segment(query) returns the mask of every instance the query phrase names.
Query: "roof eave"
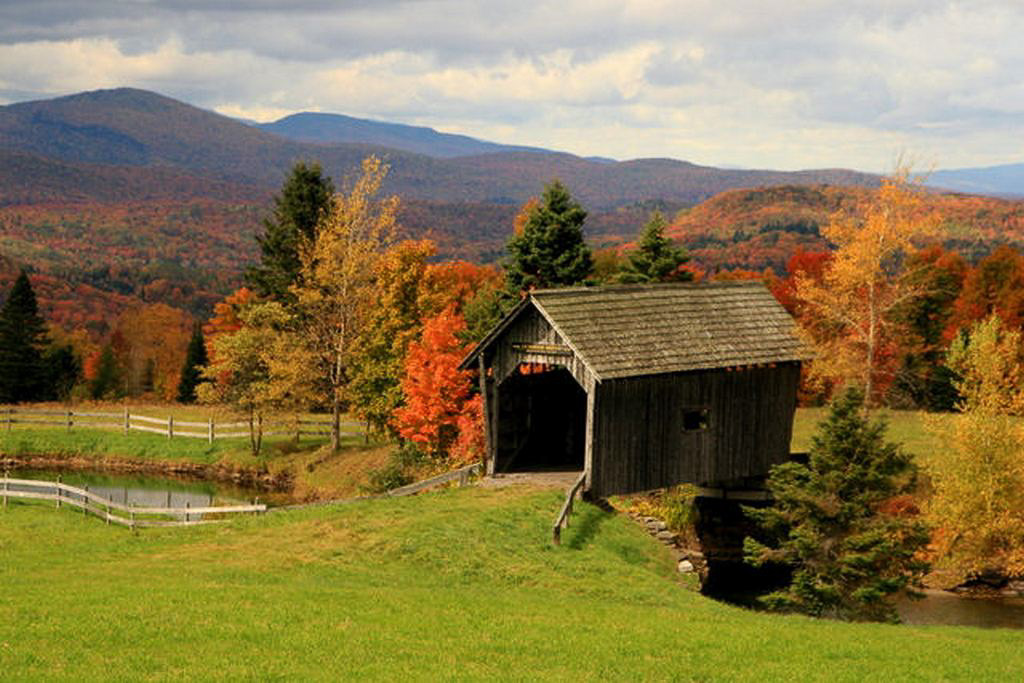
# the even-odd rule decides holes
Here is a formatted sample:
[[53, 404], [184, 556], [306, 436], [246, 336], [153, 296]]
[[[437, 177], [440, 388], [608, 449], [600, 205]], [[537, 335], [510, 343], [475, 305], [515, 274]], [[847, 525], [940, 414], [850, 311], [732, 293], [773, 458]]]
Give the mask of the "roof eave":
[[511, 323], [531, 302], [531, 296], [522, 298], [511, 311], [480, 341], [475, 346], [464, 358], [458, 366], [460, 370], [467, 370], [472, 368], [479, 354], [483, 352]]

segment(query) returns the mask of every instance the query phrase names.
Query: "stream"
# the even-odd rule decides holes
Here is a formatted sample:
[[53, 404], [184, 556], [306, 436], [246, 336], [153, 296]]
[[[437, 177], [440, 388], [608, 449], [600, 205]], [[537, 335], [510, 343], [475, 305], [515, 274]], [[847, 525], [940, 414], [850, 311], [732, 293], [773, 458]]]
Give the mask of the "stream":
[[897, 608], [903, 623], [914, 625], [959, 625], [989, 628], [1024, 628], [1024, 598], [1008, 598], [968, 597], [937, 590], [927, 590], [923, 599], [901, 601]]

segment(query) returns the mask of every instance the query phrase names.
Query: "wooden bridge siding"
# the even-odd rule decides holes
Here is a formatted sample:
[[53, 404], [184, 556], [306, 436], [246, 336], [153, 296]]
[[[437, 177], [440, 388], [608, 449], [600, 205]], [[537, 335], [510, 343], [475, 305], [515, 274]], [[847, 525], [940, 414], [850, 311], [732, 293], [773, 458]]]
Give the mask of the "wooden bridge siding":
[[[800, 365], [792, 364], [732, 371], [716, 370], [604, 381], [595, 387], [591, 493], [598, 496], [652, 489], [684, 482], [706, 484], [765, 474], [770, 466], [788, 459]], [[709, 428], [692, 432], [683, 429], [683, 411], [705, 407], [709, 410]]]
[[499, 384], [510, 376], [521, 363], [539, 363], [566, 367], [583, 389], [587, 389], [590, 374], [586, 367], [574, 353], [569, 355], [534, 352], [526, 352], [513, 348], [517, 344], [539, 344], [564, 346], [568, 350], [568, 346], [565, 341], [536, 309], [529, 308], [514, 322], [495, 345], [491, 364], [496, 379]]

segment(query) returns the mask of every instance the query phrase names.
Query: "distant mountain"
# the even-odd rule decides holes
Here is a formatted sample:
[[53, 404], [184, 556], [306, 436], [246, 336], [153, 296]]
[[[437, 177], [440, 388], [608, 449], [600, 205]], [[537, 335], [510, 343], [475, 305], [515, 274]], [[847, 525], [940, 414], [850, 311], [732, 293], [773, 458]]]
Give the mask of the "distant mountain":
[[1010, 164], [996, 166], [935, 171], [928, 178], [928, 184], [940, 188], [970, 193], [997, 196], [1019, 197], [1024, 196], [1024, 164]]
[[382, 156], [391, 167], [383, 192], [401, 196], [400, 223], [408, 237], [431, 236], [441, 257], [491, 261], [501, 259], [517, 209], [553, 178], [560, 178], [589, 212], [585, 229], [594, 246], [618, 245], [635, 235], [654, 207], [672, 215], [730, 188], [787, 185], [877, 185], [877, 177], [843, 170], [787, 172], [720, 169], [669, 159], [639, 159], [621, 162], [529, 148], [517, 148], [419, 128], [322, 115], [289, 117], [272, 132], [152, 92], [123, 88], [0, 106], [0, 285], [25, 266], [43, 288], [41, 302], [48, 317], [69, 328], [84, 325], [100, 335], [117, 311], [144, 302], [164, 302], [205, 315], [213, 303], [241, 284], [241, 272], [258, 258], [257, 236], [273, 195], [297, 160], [319, 161], [340, 187], [369, 153]]
[[[597, 161], [562, 153], [514, 149], [470, 156], [438, 158], [364, 142], [321, 144], [298, 142], [151, 92], [126, 88], [88, 92], [54, 99], [0, 106], [0, 152], [19, 154], [22, 165], [37, 156], [36, 170], [45, 176], [45, 166], [61, 163], [41, 184], [47, 192], [36, 199], [50, 201], [66, 178], [67, 197], [89, 196], [92, 190], [71, 179], [65, 168], [83, 169], [83, 165], [97, 165], [104, 173], [129, 172], [140, 196], [130, 196], [135, 190], [125, 186], [125, 199], [148, 197], [148, 173], [190, 175], [196, 187], [218, 183], [263, 192], [277, 190], [295, 160], [320, 160], [328, 174], [339, 180], [350, 174], [367, 154], [383, 155], [392, 167], [384, 190], [410, 200], [518, 204], [539, 193], [545, 181], [560, 177], [587, 208], [602, 210], [653, 200], [694, 204], [729, 188], [785, 184], [875, 185], [876, 176], [838, 169], [791, 172], [716, 169], [670, 159], [641, 159], [621, 162]], [[0, 185], [0, 203], [34, 201], [33, 197]], [[92, 198], [105, 200], [110, 191], [98, 187]]]
[[415, 153], [437, 158], [450, 158], [507, 151], [529, 151], [544, 152], [549, 151], [538, 148], [501, 144], [479, 140], [465, 135], [441, 133], [431, 128], [363, 119], [337, 114], [304, 112], [285, 117], [274, 122], [253, 124], [258, 128], [296, 141], [320, 144], [352, 143], [369, 144]]

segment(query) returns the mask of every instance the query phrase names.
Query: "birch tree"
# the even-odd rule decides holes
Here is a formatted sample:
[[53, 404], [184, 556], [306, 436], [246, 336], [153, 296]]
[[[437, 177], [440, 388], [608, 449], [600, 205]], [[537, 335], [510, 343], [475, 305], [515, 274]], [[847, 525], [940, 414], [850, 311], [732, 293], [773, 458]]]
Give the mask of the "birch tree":
[[811, 379], [825, 383], [831, 381], [861, 386], [866, 398], [866, 406], [874, 405], [892, 372], [896, 356], [892, 342], [900, 322], [895, 314], [900, 307], [925, 293], [924, 285], [917, 279], [907, 276], [904, 266], [921, 241], [936, 234], [939, 217], [927, 209], [921, 189], [910, 179], [908, 169], [900, 168], [893, 176], [885, 179], [880, 188], [856, 215], [836, 212], [822, 233], [836, 248], [822, 278], [798, 277], [795, 291], [812, 325], [806, 331], [816, 347], [817, 356], [811, 367]]
[[363, 161], [360, 177], [333, 197], [327, 215], [319, 226], [314, 239], [305, 241], [299, 246], [302, 265], [300, 282], [292, 288], [296, 297], [302, 343], [309, 351], [310, 369], [321, 384], [323, 393], [332, 413], [331, 445], [336, 451], [340, 444], [340, 416], [348, 399], [346, 392], [351, 376], [355, 343], [367, 321], [376, 299], [375, 283], [379, 259], [394, 237], [398, 198], [376, 199], [389, 168], [379, 158], [371, 156]]

